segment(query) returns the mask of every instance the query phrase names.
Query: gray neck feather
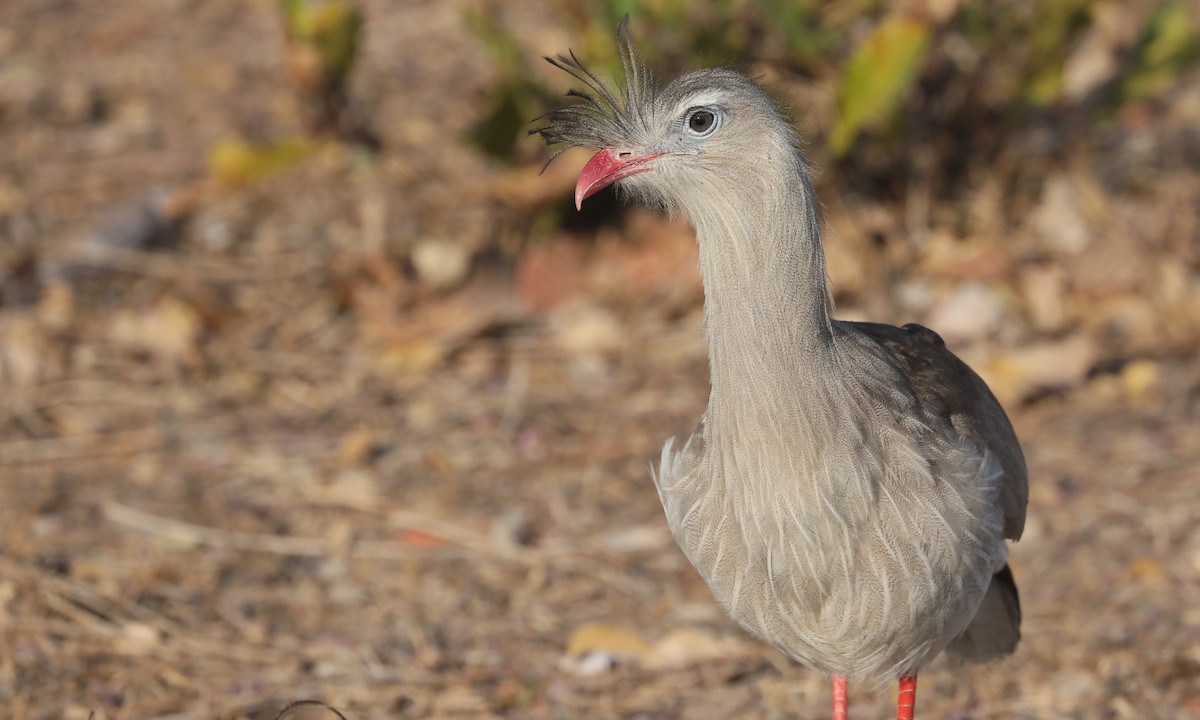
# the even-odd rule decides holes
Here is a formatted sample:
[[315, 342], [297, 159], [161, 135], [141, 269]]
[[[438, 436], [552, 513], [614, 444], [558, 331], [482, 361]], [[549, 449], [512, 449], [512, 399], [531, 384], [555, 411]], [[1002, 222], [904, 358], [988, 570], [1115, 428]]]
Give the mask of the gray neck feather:
[[[756, 181], [739, 186], [706, 186], [679, 200], [696, 228], [705, 292], [706, 331], [709, 347], [714, 403], [720, 406], [735, 393], [745, 402], [761, 392], [763, 401], [785, 401], [832, 361], [832, 324], [819, 222], [813, 190], [799, 153], [790, 148], [771, 162], [760, 162], [755, 172], [742, 174]], [[710, 416], [721, 411], [721, 406], [710, 409]]]

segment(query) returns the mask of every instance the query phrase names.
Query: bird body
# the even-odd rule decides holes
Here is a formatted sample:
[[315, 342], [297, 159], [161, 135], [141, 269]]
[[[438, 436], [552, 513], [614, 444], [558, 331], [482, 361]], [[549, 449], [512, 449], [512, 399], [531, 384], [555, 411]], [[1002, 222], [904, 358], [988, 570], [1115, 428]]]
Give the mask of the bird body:
[[601, 148], [580, 174], [576, 203], [612, 182], [635, 199], [687, 217], [696, 229], [705, 294], [704, 315], [711, 374], [709, 404], [693, 436], [680, 444], [668, 440], [654, 478], [672, 535], [722, 605], [743, 627], [798, 661], [835, 676], [835, 707], [847, 680], [874, 688], [898, 680], [915, 696], [915, 673], [945, 648], [966, 660], [984, 660], [1013, 651], [1019, 636], [1019, 607], [1007, 560], [1006, 538], [1017, 539], [1023, 529], [1027, 493], [1025, 464], [1011, 425], [984, 382], [925, 328], [836, 321], [831, 315], [817, 207], [807, 165], [793, 130], [758, 84], [733, 70], [709, 69], [685, 74], [660, 90], [631, 49], [623, 22], [618, 34], [626, 69], [626, 91], [620, 97], [572, 56], [550, 60], [589, 86], [580, 103], [552, 112], [539, 132], [550, 142]]
[[[802, 663], [874, 688], [917, 671], [968, 629], [1006, 558], [1001, 494], [1005, 471], [1000, 457], [964, 442], [952, 423], [911, 393], [903, 360], [894, 356], [905, 347], [938, 347], [923, 331], [837, 323], [833, 347], [814, 356], [794, 357], [788, 374], [798, 382], [765, 384], [759, 391], [723, 398], [713, 397], [699, 429], [679, 449], [668, 441], [655, 481], [675, 539], [722, 604], [748, 630]], [[972, 660], [1010, 652], [1017, 639], [1017, 624], [1005, 616], [1004, 632], [984, 647], [964, 649]], [[958, 362], [943, 350], [948, 367]]]

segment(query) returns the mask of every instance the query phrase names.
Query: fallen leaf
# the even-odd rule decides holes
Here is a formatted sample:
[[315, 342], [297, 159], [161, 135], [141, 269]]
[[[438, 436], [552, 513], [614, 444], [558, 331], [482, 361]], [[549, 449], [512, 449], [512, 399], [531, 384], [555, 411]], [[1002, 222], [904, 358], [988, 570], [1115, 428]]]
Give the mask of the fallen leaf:
[[1135, 404], [1144, 405], [1151, 404], [1159, 400], [1160, 374], [1160, 367], [1158, 363], [1152, 360], [1140, 359], [1127, 363], [1122, 369], [1120, 376], [1122, 389], [1127, 399]]
[[159, 632], [153, 627], [142, 622], [131, 621], [122, 625], [120, 633], [113, 642], [120, 652], [131, 655], [146, 655], [156, 651], [160, 642]]
[[1132, 562], [1130, 568], [1135, 578], [1140, 582], [1155, 583], [1161, 583], [1170, 579], [1170, 573], [1158, 559], [1145, 557]]
[[1019, 278], [1020, 288], [1031, 323], [1036, 330], [1049, 333], [1063, 329], [1067, 320], [1065, 305], [1066, 287], [1066, 274], [1059, 265], [1045, 265], [1033, 265], [1022, 269]]
[[685, 668], [705, 661], [726, 658], [737, 655], [745, 651], [745, 643], [735, 638], [719, 638], [691, 626], [672, 630], [659, 640], [647, 651], [642, 659], [642, 665], [648, 669], [665, 670]]
[[381, 497], [376, 476], [372, 472], [360, 469], [346, 469], [337, 473], [328, 485], [315, 485], [309, 493], [322, 503], [346, 507], [360, 508], [368, 510], [378, 507]]
[[598, 624], [588, 624], [579, 628], [572, 634], [567, 647], [567, 654], [578, 657], [596, 651], [609, 653], [617, 657], [632, 658], [641, 658], [649, 649], [651, 645], [639, 635], [629, 630]]
[[860, 131], [887, 118], [898, 107], [901, 100], [916, 78], [925, 54], [929, 29], [922, 21], [900, 15], [893, 15], [883, 21], [855, 52], [842, 78], [838, 104], [839, 115], [828, 141], [831, 152], [837, 156], [845, 155]]
[[49, 361], [53, 358], [54, 351], [49, 339], [33, 316], [26, 313], [0, 313], [0, 388], [31, 386], [45, 379]]
[[1040, 202], [1028, 216], [1034, 232], [1046, 246], [1066, 254], [1077, 255], [1087, 249], [1091, 240], [1091, 232], [1083, 211], [1083, 202], [1076, 181], [1060, 174], [1048, 178], [1045, 183]]
[[619, 553], [633, 553], [661, 549], [671, 545], [671, 535], [664, 524], [659, 524], [627, 527], [607, 532], [601, 537], [604, 547], [609, 551]]
[[340, 466], [347, 467], [354, 467], [362, 464], [369, 458], [375, 447], [375, 440], [374, 433], [366, 427], [358, 427], [342, 436], [337, 449], [337, 459]]
[[400, 541], [411, 546], [418, 548], [428, 549], [440, 547], [446, 545], [446, 540], [438, 536], [428, 532], [414, 529], [404, 529], [399, 534]]
[[305, 138], [281, 141], [268, 145], [253, 145], [239, 141], [223, 141], [214, 145], [209, 154], [210, 177], [219, 185], [225, 188], [238, 188], [263, 179], [299, 163], [311, 155], [317, 145]]
[[1081, 383], [1095, 363], [1098, 354], [1094, 341], [1082, 334], [1077, 334], [1066, 339], [1034, 344], [998, 355], [986, 361], [973, 364], [1002, 403], [1017, 402], [1040, 390], [1070, 388]]
[[107, 333], [112, 341], [136, 351], [146, 352], [168, 362], [178, 363], [193, 360], [197, 355], [200, 336], [203, 329], [201, 316], [191, 305], [173, 296], [164, 296], [153, 306], [144, 310], [126, 310], [114, 314]]

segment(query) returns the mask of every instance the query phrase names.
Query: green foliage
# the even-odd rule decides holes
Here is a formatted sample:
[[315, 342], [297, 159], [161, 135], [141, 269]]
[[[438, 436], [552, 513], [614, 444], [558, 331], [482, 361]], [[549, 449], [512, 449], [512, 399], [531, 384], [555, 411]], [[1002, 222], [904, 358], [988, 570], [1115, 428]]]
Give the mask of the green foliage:
[[520, 85], [502, 84], [494, 90], [488, 104], [489, 108], [478, 123], [472, 129], [471, 136], [476, 145], [490, 156], [500, 159], [510, 159], [515, 153], [517, 141], [522, 138], [532, 115], [523, 99], [528, 95]]
[[358, 44], [362, 23], [362, 16], [358, 8], [348, 4], [339, 2], [330, 2], [319, 7], [312, 15], [312, 40], [319, 49], [323, 64], [328, 74], [336, 78], [339, 84], [343, 84], [353, 68], [358, 55]]
[[285, 63], [303, 103], [310, 131], [318, 133], [354, 134], [344, 121], [348, 95], [347, 86], [358, 56], [363, 19], [361, 11], [351, 3], [340, 0], [278, 0], [285, 30]]
[[298, 36], [302, 34], [302, 29], [305, 23], [305, 16], [307, 8], [307, 0], [280, 0], [280, 10], [289, 33]]
[[315, 4], [307, 0], [280, 0], [280, 7], [290, 42], [312, 46], [317, 52], [324, 82], [333, 85], [343, 85], [353, 68], [358, 54], [358, 43], [363, 20], [361, 11], [353, 5], [335, 0]]
[[[837, 29], [823, 26], [819, 2], [797, 2], [793, 0], [602, 0], [584, 3], [577, 0], [551, 0], [550, 6], [571, 37], [573, 50], [602, 76], [621, 78], [622, 68], [614, 41], [614, 31], [621, 17], [627, 14], [636, 19], [637, 34], [655, 40], [638, 45], [650, 65], [672, 72], [691, 66], [722, 64], [745, 65], [769, 56], [791, 64], [815, 63], [836, 44]], [[541, 114], [562, 93], [534, 83], [527, 50], [499, 23], [496, 14], [481, 10], [467, 13], [467, 24], [490, 54], [501, 75], [471, 136], [471, 142], [498, 159], [511, 160], [524, 138], [528, 120]]]
[[985, 64], [977, 78], [987, 83], [989, 94], [1016, 109], [1045, 106], [1060, 100], [1063, 88], [1065, 63], [1081, 36], [1091, 25], [1094, 0], [1055, 0], [1048, 2], [1000, 3], [972, 0], [965, 4], [952, 25], [980, 56]]
[[467, 12], [466, 19], [469, 28], [483, 44], [491, 56], [503, 79], [507, 81], [527, 75], [529, 70], [526, 51], [512, 34], [502, 27], [494, 15], [482, 10], [476, 10]]
[[1028, 28], [1031, 57], [1022, 89], [1022, 97], [1034, 105], [1045, 105], [1059, 99], [1063, 86], [1063, 73], [1065, 62], [1078, 35], [1089, 23], [1092, 0], [1058, 0], [1050, 3], [1038, 4]]
[[309, 139], [299, 138], [258, 145], [237, 141], [221, 141], [212, 147], [209, 156], [209, 177], [221, 187], [228, 189], [249, 185], [300, 163], [312, 155], [318, 145]]
[[531, 80], [532, 74], [525, 49], [517, 42], [516, 38], [504, 30], [493, 15], [480, 11], [468, 13], [466, 17], [469, 27], [491, 55], [500, 77], [487, 102], [487, 109], [471, 131], [470, 140], [485, 153], [497, 159], [510, 160], [516, 155], [517, 142], [525, 137], [530, 119], [542, 114], [546, 94]]
[[1200, 33], [1197, 32], [1189, 5], [1181, 0], [1176, 0], [1159, 6], [1147, 19], [1138, 48], [1135, 54], [1131, 72], [1123, 80], [1120, 95], [1122, 100], [1129, 101], [1146, 99], [1163, 91], [1200, 55]]
[[[277, 0], [285, 34], [285, 64], [303, 102], [312, 133], [345, 130], [340, 121], [346, 101], [346, 85], [357, 60], [363, 17], [358, 7], [341, 0]], [[303, 162], [313, 156], [321, 144], [310, 136], [256, 143], [233, 140], [218, 141], [210, 150], [208, 160], [210, 181], [218, 188], [235, 189], [260, 181]]]
[[834, 33], [821, 27], [820, 16], [811, 3], [791, 2], [775, 0], [764, 0], [759, 7], [765, 27], [773, 28], [781, 35], [785, 57], [798, 61], [811, 63], [833, 48], [836, 42]]
[[[824, 138], [814, 138], [835, 158], [861, 157], [864, 144], [879, 150], [874, 157], [896, 154], [890, 149], [906, 147], [914, 130], [938, 138], [939, 152], [951, 153], [976, 142], [976, 135], [998, 138], [987, 146], [995, 148], [1049, 108], [1058, 116], [1075, 100], [1064, 96], [1065, 71], [1080, 43], [1105, 30], [1097, 25], [1098, 0], [963, 0], [945, 9], [888, 0], [547, 0], [555, 22], [563, 27], [578, 55], [602, 76], [621, 77], [621, 66], [612, 35], [620, 17], [629, 12], [639, 48], [650, 65], [668, 77], [688, 68], [721, 65], [770, 67], [776, 89], [821, 88], [820, 92], [803, 94], [815, 126], [829, 129]], [[1080, 120], [1087, 126], [1107, 123], [1115, 104], [1155, 97], [1174, 88], [1174, 81], [1200, 60], [1200, 37], [1195, 10], [1188, 0], [1166, 0], [1152, 7], [1103, 6], [1142, 26], [1140, 41], [1126, 53], [1117, 47], [1118, 62], [1099, 88], [1105, 101], [1080, 103]], [[474, 140], [496, 157], [512, 159], [520, 148], [526, 121], [554, 105], [563, 85], [543, 86], [533, 72], [531, 55], [494, 16], [472, 17], [473, 26], [502, 74]], [[913, 121], [900, 122], [903, 108]]]
[[879, 123], [892, 115], [916, 79], [927, 47], [929, 28], [922, 22], [899, 15], [895, 15], [883, 21], [866, 39], [852, 57], [842, 77], [839, 96], [837, 121], [828, 139], [829, 148], [836, 157], [849, 151], [855, 138], [863, 128]]

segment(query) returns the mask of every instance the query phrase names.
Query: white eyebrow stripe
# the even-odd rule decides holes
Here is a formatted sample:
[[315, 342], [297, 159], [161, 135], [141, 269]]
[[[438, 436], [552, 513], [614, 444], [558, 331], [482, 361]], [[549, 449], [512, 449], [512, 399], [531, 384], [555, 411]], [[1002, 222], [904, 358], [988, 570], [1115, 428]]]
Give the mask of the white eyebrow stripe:
[[718, 89], [713, 89], [689, 96], [676, 107], [674, 114], [679, 115], [691, 108], [715, 105], [726, 97], [726, 93]]

